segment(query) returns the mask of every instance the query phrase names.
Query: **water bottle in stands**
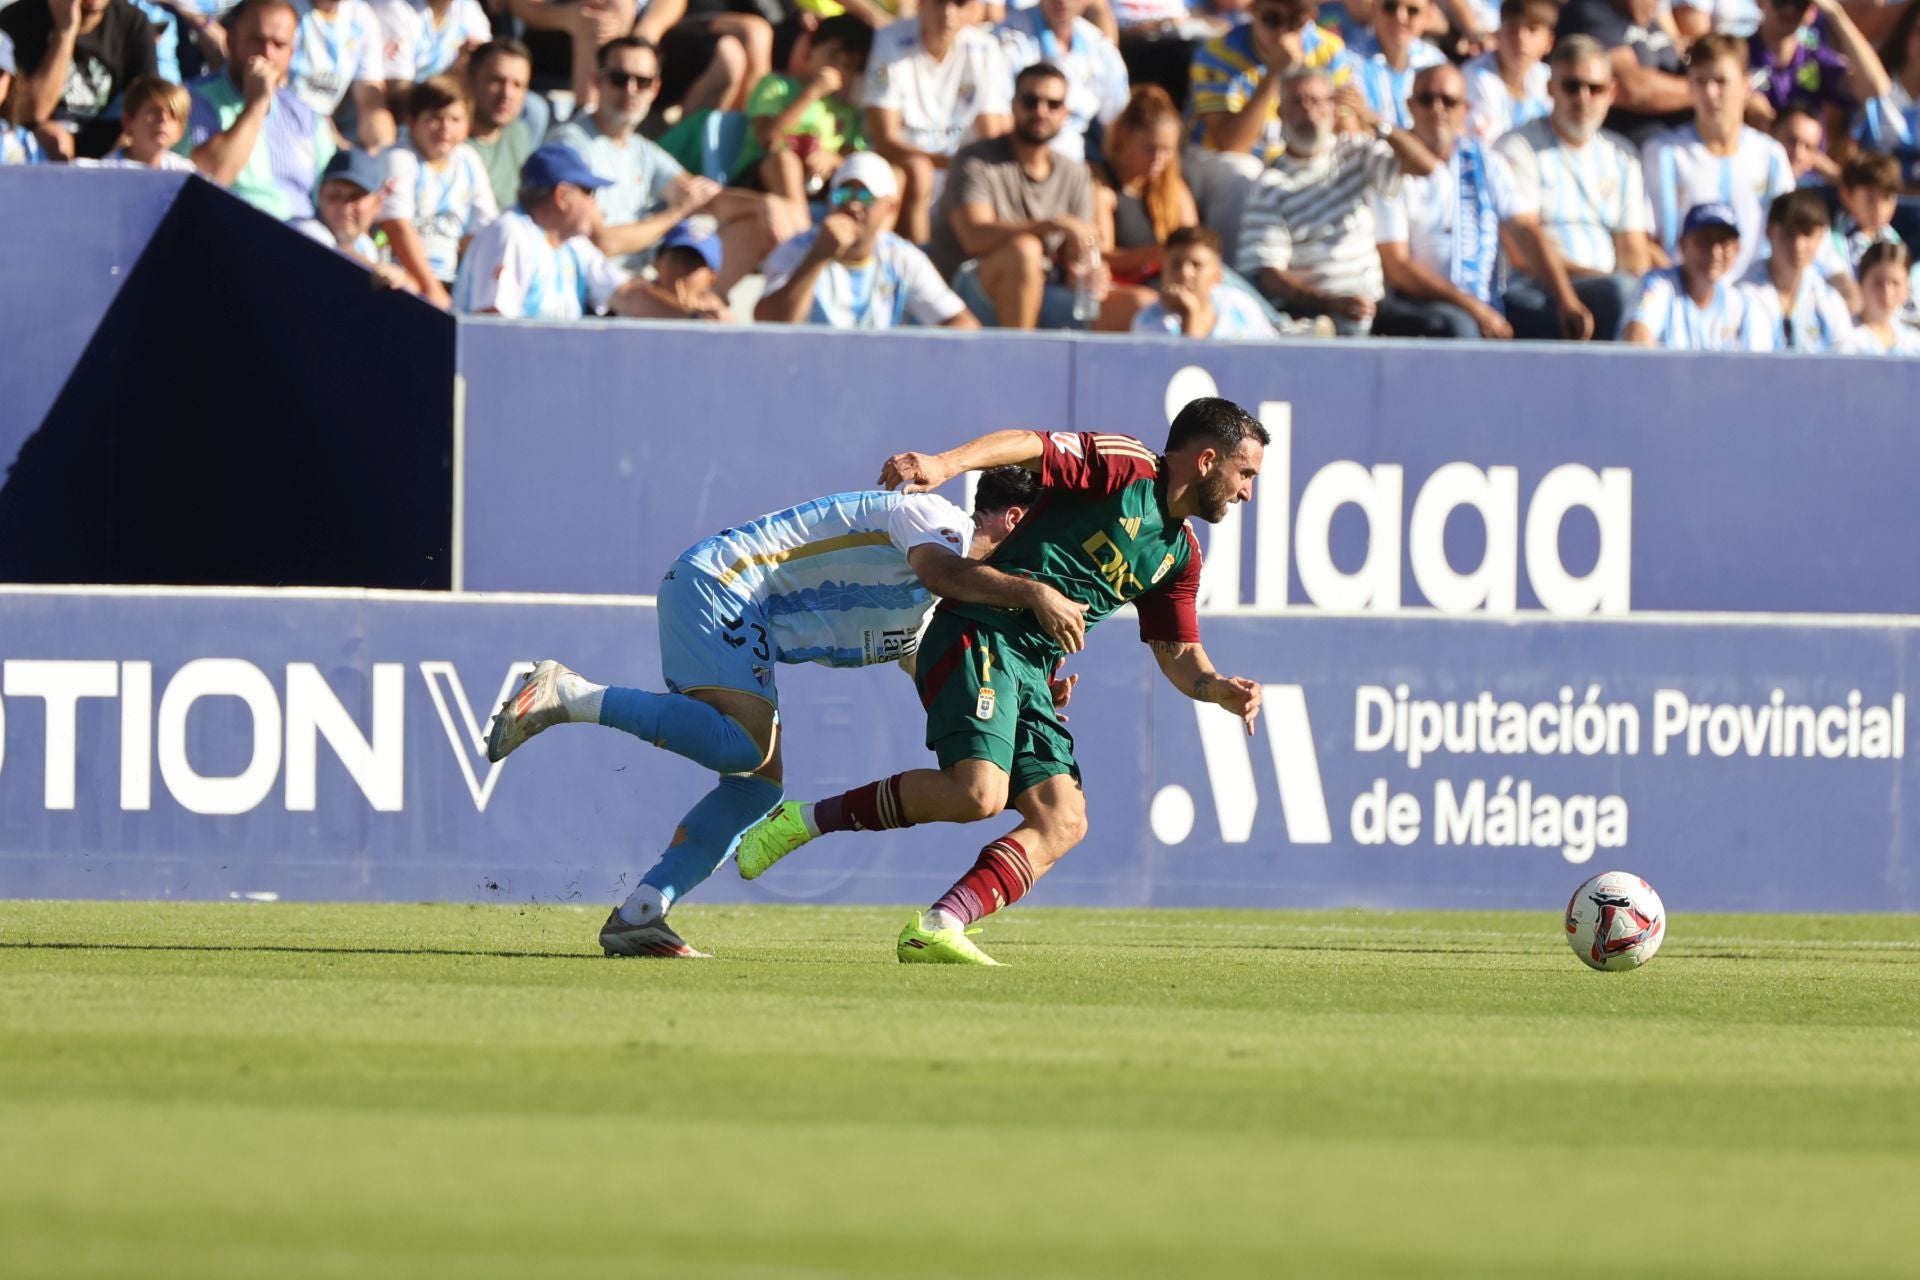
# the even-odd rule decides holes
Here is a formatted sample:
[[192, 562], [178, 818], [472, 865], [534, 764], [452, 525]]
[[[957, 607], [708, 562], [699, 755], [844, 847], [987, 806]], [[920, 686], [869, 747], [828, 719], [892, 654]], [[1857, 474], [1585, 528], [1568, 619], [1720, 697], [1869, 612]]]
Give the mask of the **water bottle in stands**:
[[1096, 244], [1084, 244], [1081, 260], [1073, 270], [1073, 299], [1072, 318], [1077, 325], [1089, 327], [1099, 318], [1100, 302], [1095, 290], [1100, 263], [1100, 254]]

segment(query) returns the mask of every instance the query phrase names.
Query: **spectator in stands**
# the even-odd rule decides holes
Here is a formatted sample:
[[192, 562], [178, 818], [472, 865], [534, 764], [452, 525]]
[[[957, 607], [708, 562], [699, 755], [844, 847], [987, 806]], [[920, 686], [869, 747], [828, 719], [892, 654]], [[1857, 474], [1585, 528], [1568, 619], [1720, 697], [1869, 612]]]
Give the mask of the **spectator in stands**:
[[1859, 134], [1866, 147], [1894, 156], [1900, 163], [1904, 182], [1909, 193], [1920, 194], [1920, 5], [1908, 1], [1879, 54], [1890, 77], [1887, 94], [1863, 103]]
[[126, 146], [109, 154], [102, 164], [113, 167], [151, 168], [188, 172], [196, 172], [192, 161], [172, 150], [183, 138], [191, 107], [190, 97], [182, 86], [154, 76], [138, 78], [129, 86], [122, 102], [122, 116]]
[[1059, 68], [1068, 79], [1068, 120], [1054, 139], [1054, 149], [1070, 159], [1085, 160], [1089, 129], [1110, 126], [1129, 101], [1129, 75], [1117, 47], [1084, 15], [1090, 0], [1041, 0], [1030, 8], [1011, 10], [996, 30], [1012, 72], [1043, 61]]
[[418, 294], [418, 289], [408, 271], [390, 262], [370, 234], [385, 198], [386, 169], [383, 160], [363, 151], [350, 149], [337, 152], [324, 169], [316, 196], [316, 217], [296, 222], [294, 226], [317, 241], [370, 269], [376, 283], [399, 291]]
[[145, 15], [126, 0], [17, 0], [0, 11], [0, 32], [12, 38], [16, 68], [15, 120], [33, 128], [43, 150], [56, 159], [97, 158], [111, 150], [121, 130], [115, 103], [136, 78], [157, 73], [153, 29]]
[[[1749, 105], [1749, 116], [1765, 124], [1790, 107], [1821, 113], [1831, 110], [1850, 116], [1857, 104], [1878, 99], [1887, 93], [1892, 85], [1878, 56], [1838, 0], [1763, 0], [1760, 27], [1748, 38], [1748, 63], [1756, 91]], [[1821, 32], [1816, 43], [1803, 38], [1802, 29], [1812, 27], [1817, 17]]]
[[192, 100], [186, 143], [193, 161], [203, 174], [279, 220], [311, 217], [312, 195], [319, 174], [336, 150], [332, 125], [285, 86], [297, 30], [296, 14], [288, 0], [243, 0], [229, 19], [230, 60], [225, 70], [205, 76], [188, 85]]
[[1552, 108], [1548, 90], [1550, 71], [1545, 60], [1552, 47], [1554, 26], [1560, 12], [1556, 0], [1503, 0], [1494, 48], [1467, 61], [1462, 67], [1467, 86], [1470, 134], [1489, 145], [1515, 127], [1546, 116]]
[[13, 42], [10, 36], [0, 31], [0, 165], [38, 164], [46, 162], [44, 153], [32, 129], [12, 123], [13, 94], [17, 81]]
[[1178, 101], [1184, 100], [1190, 65], [1200, 44], [1224, 34], [1244, 18], [1245, 0], [1235, 0], [1234, 7], [1243, 11], [1234, 22], [1206, 10], [1219, 7], [1203, 2], [1190, 5], [1189, 0], [1108, 0], [1114, 25], [1110, 35], [1120, 50], [1132, 84], [1156, 83]]
[[1736, 211], [1724, 202], [1695, 205], [1684, 218], [1677, 248], [1678, 265], [1647, 273], [1622, 336], [1630, 343], [1676, 351], [1770, 351], [1771, 334], [1753, 307], [1748, 292], [1733, 285], [1728, 278], [1740, 254], [1741, 234]]
[[594, 237], [601, 251], [631, 272], [646, 264], [660, 237], [689, 215], [703, 210], [718, 218], [726, 257], [718, 286], [725, 292], [758, 265], [765, 253], [794, 230], [792, 213], [779, 212], [765, 195], [725, 190], [711, 179], [689, 174], [657, 144], [635, 132], [653, 105], [659, 82], [659, 56], [653, 45], [641, 37], [625, 37], [609, 43], [600, 52], [601, 95], [592, 115], [574, 118], [553, 132], [552, 140], [575, 150], [608, 184], [597, 192], [604, 218]]
[[1758, 28], [1765, 0], [1672, 0], [1671, 14], [1681, 47], [1686, 47], [1701, 36], [1717, 31], [1747, 38]]
[[1161, 269], [1164, 243], [1175, 230], [1200, 222], [1194, 198], [1181, 173], [1180, 148], [1183, 122], [1164, 88], [1149, 83], [1136, 89], [1107, 134], [1104, 159], [1094, 166], [1097, 226], [1112, 229], [1112, 240], [1102, 248], [1114, 284], [1108, 305], [1117, 316], [1130, 306], [1136, 312], [1159, 298], [1155, 282]]
[[463, 246], [499, 214], [490, 182], [479, 155], [465, 145], [471, 115], [466, 83], [454, 75], [441, 75], [415, 86], [409, 100], [408, 143], [384, 153], [387, 164], [386, 201], [380, 213], [380, 227], [392, 248], [394, 260], [408, 272], [424, 298], [438, 306], [448, 306]]
[[[1537, 206], [1546, 241], [1565, 266], [1579, 301], [1593, 315], [1593, 337], [1611, 341], [1618, 336], [1628, 305], [1639, 290], [1638, 277], [1651, 266], [1645, 191], [1640, 161], [1622, 139], [1601, 129], [1614, 97], [1612, 63], [1606, 50], [1594, 38], [1575, 34], [1557, 45], [1550, 60], [1552, 112], [1547, 118], [1526, 123], [1499, 140], [1496, 150], [1510, 163], [1520, 201]], [[1508, 317], [1520, 338], [1547, 338], [1579, 329], [1577, 315], [1569, 320], [1540, 282], [1522, 274], [1509, 283], [1506, 299]]]
[[1728, 202], [1735, 210], [1743, 239], [1733, 270], [1738, 280], [1763, 244], [1766, 206], [1777, 196], [1794, 188], [1795, 182], [1784, 149], [1768, 135], [1743, 123], [1750, 95], [1744, 45], [1734, 36], [1711, 35], [1700, 38], [1689, 50], [1686, 76], [1694, 101], [1693, 122], [1657, 135], [1643, 148], [1642, 161], [1657, 237], [1668, 255], [1674, 253], [1684, 211], [1702, 202]]
[[393, 143], [396, 125], [386, 101], [387, 62], [380, 22], [368, 0], [292, 0], [299, 20], [287, 86], [319, 116], [331, 120], [350, 95], [356, 120], [356, 137], [362, 147], [375, 152]]
[[525, 319], [568, 320], [603, 312], [621, 313], [635, 291], [626, 273], [608, 261], [593, 241], [602, 218], [594, 194], [609, 183], [589, 169], [577, 151], [555, 142], [539, 147], [524, 166], [518, 207], [505, 213], [475, 237], [462, 263], [453, 293], [454, 309], [461, 314], [492, 314]]
[[1430, 11], [1429, 0], [1378, 0], [1372, 22], [1374, 48], [1363, 55], [1355, 55], [1355, 76], [1373, 114], [1406, 130], [1412, 125], [1408, 102], [1415, 76], [1421, 71], [1447, 61], [1439, 49], [1418, 35]]
[[1376, 335], [1505, 339], [1514, 336], [1497, 287], [1502, 235], [1533, 278], [1545, 283], [1569, 323], [1564, 336], [1583, 340], [1592, 334], [1592, 316], [1579, 299], [1557, 254], [1543, 236], [1535, 206], [1525, 202], [1502, 155], [1468, 135], [1465, 77], [1451, 63], [1444, 63], [1418, 73], [1413, 93], [1414, 133], [1441, 162], [1428, 176], [1403, 178], [1397, 193], [1377, 200], [1379, 252], [1387, 287], [1372, 329]]
[[677, 225], [662, 238], [653, 264], [654, 278], [651, 282], [636, 279], [621, 312], [631, 318], [652, 319], [700, 320], [732, 323], [735, 318], [714, 286], [723, 258], [722, 246], [708, 219], [700, 219], [701, 226], [689, 221]]
[[1838, 176], [1839, 165], [1825, 150], [1825, 131], [1821, 121], [1808, 111], [1791, 107], [1776, 116], [1769, 131], [1787, 154], [1790, 170], [1797, 184], [1827, 186]]
[[551, 32], [569, 37], [572, 53], [572, 86], [576, 115], [590, 112], [597, 105], [599, 92], [597, 51], [610, 41], [630, 36], [646, 40], [657, 49], [671, 37], [671, 78], [662, 82], [668, 106], [677, 103], [688, 116], [704, 110], [744, 108], [746, 91], [771, 70], [772, 29], [759, 14], [726, 12], [724, 4], [701, 3], [701, 11], [689, 17], [689, 0], [684, 0], [561, 0], [507, 0], [514, 15], [533, 33]]
[[901, 206], [894, 170], [875, 152], [849, 156], [834, 176], [830, 190], [832, 209], [818, 226], [782, 244], [766, 262], [767, 288], [755, 310], [755, 319], [769, 322], [821, 324], [846, 329], [884, 329], [897, 327], [909, 319], [918, 325], [974, 329], [980, 324], [921, 251], [892, 231]]
[[731, 170], [735, 187], [763, 191], [794, 203], [803, 222], [811, 218], [803, 210], [812, 194], [824, 187], [845, 156], [866, 146], [862, 114], [858, 102], [874, 30], [859, 18], [844, 14], [826, 19], [796, 44], [790, 66], [795, 74], [770, 74], [754, 87], [747, 109], [751, 124]]
[[930, 217], [940, 175], [966, 143], [1002, 136], [1009, 128], [1009, 87], [1013, 77], [1001, 46], [988, 32], [973, 25], [980, 19], [978, 0], [929, 0], [917, 17], [902, 19], [877, 34], [868, 66], [864, 99], [871, 147], [905, 173], [901, 225], [908, 240], [924, 244], [934, 232]]
[[1606, 129], [1621, 134], [1637, 148], [1661, 130], [1686, 122], [1691, 101], [1680, 50], [1657, 19], [1660, 0], [1565, 0], [1556, 31], [1556, 44], [1575, 34], [1593, 36], [1608, 52], [1615, 88], [1612, 109], [1605, 122]]
[[1254, 297], [1224, 284], [1220, 237], [1206, 227], [1190, 226], [1173, 231], [1167, 241], [1158, 297], [1135, 315], [1130, 326], [1133, 332], [1176, 335], [1199, 339], [1271, 341], [1280, 335]]
[[1313, 22], [1318, 6], [1311, 0], [1254, 0], [1251, 21], [1207, 42], [1193, 57], [1187, 113], [1193, 118], [1193, 142], [1220, 152], [1252, 155], [1266, 165], [1287, 151], [1280, 116], [1281, 81], [1291, 68], [1326, 71], [1333, 86], [1343, 85], [1351, 74], [1351, 59], [1340, 37]]
[[1043, 62], [1022, 71], [1015, 84], [1012, 133], [966, 146], [956, 157], [935, 218], [931, 258], [971, 310], [985, 323], [1011, 329], [1064, 328], [1073, 323], [1073, 292], [1066, 282], [1080, 272], [1092, 272], [1099, 278], [1090, 284], [1097, 297], [1106, 297], [1105, 266], [1098, 263], [1099, 234], [1091, 173], [1086, 164], [1060, 156], [1050, 145], [1066, 114], [1066, 85], [1063, 73]]
[[1896, 241], [1875, 244], [1866, 251], [1859, 264], [1862, 307], [1859, 322], [1839, 348], [1841, 354], [1920, 356], [1920, 329], [1902, 322], [1901, 317], [1911, 304], [1913, 266], [1906, 245]]
[[408, 87], [442, 74], [468, 74], [470, 56], [493, 41], [493, 24], [479, 0], [418, 0], [406, 3], [390, 0], [399, 11], [389, 23], [394, 41], [388, 52], [388, 77], [405, 82]]
[[1423, 176], [1436, 168], [1436, 159], [1415, 136], [1375, 116], [1351, 83], [1338, 93], [1354, 132], [1336, 133], [1336, 94], [1327, 72], [1305, 68], [1287, 72], [1280, 101], [1287, 151], [1263, 172], [1248, 200], [1240, 238], [1240, 269], [1271, 302], [1294, 318], [1328, 315], [1341, 335], [1367, 334], [1384, 288], [1376, 237], [1374, 200], [1394, 194], [1402, 172]]
[[1898, 163], [1891, 156], [1870, 151], [1861, 151], [1852, 156], [1840, 170], [1837, 190], [1841, 211], [1833, 226], [1833, 240], [1849, 268], [1856, 270], [1866, 251], [1876, 243], [1902, 241], [1891, 224], [1900, 199], [1900, 171]]
[[474, 120], [469, 142], [486, 167], [498, 207], [510, 208], [516, 199], [521, 167], [543, 139], [526, 114], [532, 65], [530, 53], [520, 41], [500, 38], [474, 52], [469, 65], [469, 79], [474, 107]]
[[1775, 199], [1768, 211], [1765, 231], [1771, 254], [1754, 262], [1740, 284], [1748, 293], [1755, 327], [1770, 331], [1769, 349], [1820, 354], [1836, 349], [1853, 330], [1849, 305], [1815, 270], [1815, 264], [1830, 233], [1830, 217], [1824, 197], [1818, 191], [1794, 190]]

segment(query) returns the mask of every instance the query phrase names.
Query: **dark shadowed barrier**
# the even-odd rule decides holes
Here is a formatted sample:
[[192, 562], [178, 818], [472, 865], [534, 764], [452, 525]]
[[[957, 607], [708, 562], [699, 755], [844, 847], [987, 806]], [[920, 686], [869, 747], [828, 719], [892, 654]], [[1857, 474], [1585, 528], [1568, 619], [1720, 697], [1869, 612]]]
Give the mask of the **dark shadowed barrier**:
[[199, 179], [129, 171], [40, 172], [5, 168], [0, 173], [0, 280], [5, 283], [0, 412], [0, 580], [39, 582], [299, 583], [433, 588], [450, 585], [453, 321], [418, 300], [370, 290], [368, 273]]
[[[1920, 909], [1920, 843], [1909, 693], [1920, 674], [1912, 622], [1785, 623], [1205, 617], [1206, 642], [1220, 665], [1266, 685], [1259, 736], [1247, 739], [1235, 717], [1169, 692], [1124, 617], [1096, 630], [1071, 710], [1093, 830], [1032, 899], [1053, 904], [1559, 908], [1585, 875], [1616, 865], [1648, 876], [1674, 910], [1892, 911]], [[488, 600], [437, 593], [65, 593], [0, 588], [0, 894], [24, 896], [430, 899], [604, 903], [621, 897], [710, 780], [693, 766], [612, 730], [557, 727], [496, 768], [479, 747], [490, 714], [530, 658], [554, 653], [601, 680], [657, 682], [653, 608], [646, 600]], [[910, 683], [889, 666], [857, 671], [781, 667], [790, 795], [811, 798], [930, 761]], [[726, 866], [700, 895], [710, 901], [918, 902], [937, 895], [1005, 823], [826, 838], [748, 886]]]

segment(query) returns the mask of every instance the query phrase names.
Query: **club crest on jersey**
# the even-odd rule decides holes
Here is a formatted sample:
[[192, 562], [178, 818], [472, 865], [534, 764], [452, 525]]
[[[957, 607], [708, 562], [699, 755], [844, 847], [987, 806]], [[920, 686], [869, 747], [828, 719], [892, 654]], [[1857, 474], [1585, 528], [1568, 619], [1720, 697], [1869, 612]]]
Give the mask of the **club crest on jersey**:
[[975, 718], [984, 721], [990, 721], [993, 717], [996, 699], [995, 690], [989, 686], [980, 690], [976, 701]]
[[1164, 558], [1150, 579], [1150, 584], [1158, 584], [1172, 568], [1175, 562], [1175, 555], [1170, 552]]
[[942, 527], [939, 531], [940, 536], [952, 545], [958, 547], [962, 544], [959, 534], [954, 530]]

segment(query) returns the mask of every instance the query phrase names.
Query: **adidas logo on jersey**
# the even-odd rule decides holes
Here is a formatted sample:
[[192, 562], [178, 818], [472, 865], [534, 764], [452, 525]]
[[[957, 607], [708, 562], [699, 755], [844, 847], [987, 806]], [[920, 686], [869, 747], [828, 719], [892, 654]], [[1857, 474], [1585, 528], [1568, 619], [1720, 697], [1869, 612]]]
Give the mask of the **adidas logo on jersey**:
[[1121, 526], [1130, 540], [1137, 539], [1142, 523], [1142, 517], [1136, 516], [1132, 517], [1123, 517], [1120, 521]]

